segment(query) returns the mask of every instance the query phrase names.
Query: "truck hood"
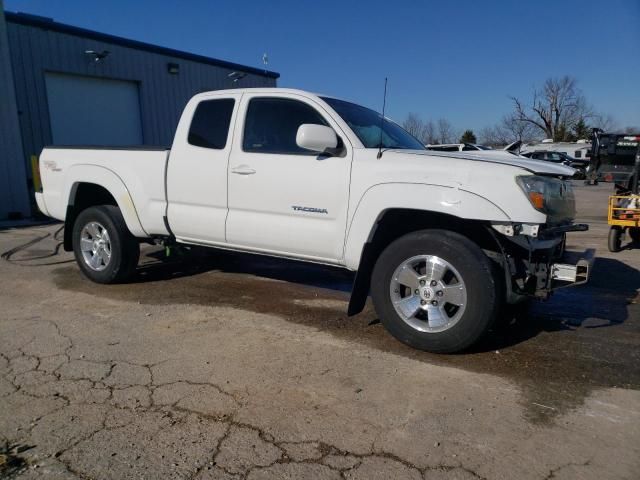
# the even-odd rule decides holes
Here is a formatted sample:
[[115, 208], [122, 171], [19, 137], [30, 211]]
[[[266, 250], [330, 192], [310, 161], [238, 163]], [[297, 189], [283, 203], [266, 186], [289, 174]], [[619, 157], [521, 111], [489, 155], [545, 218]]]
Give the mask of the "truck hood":
[[535, 174], [570, 177], [574, 175], [575, 171], [573, 168], [559, 164], [549, 162], [534, 160], [521, 156], [517, 156], [505, 151], [493, 151], [491, 150], [463, 152], [441, 152], [425, 150], [390, 150], [384, 153], [394, 152], [392, 153], [428, 156], [446, 158], [453, 158], [474, 161], [502, 164], [521, 168]]

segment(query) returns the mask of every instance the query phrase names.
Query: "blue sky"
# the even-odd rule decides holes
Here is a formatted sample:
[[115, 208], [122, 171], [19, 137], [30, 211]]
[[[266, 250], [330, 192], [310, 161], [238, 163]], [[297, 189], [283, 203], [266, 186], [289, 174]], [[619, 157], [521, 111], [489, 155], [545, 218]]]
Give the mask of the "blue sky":
[[362, 1], [250, 1], [172, 1], [12, 0], [5, 0], [5, 9], [49, 16], [60, 22], [261, 68], [263, 52], [269, 53], [269, 69], [282, 73], [278, 86], [300, 88], [345, 98], [381, 110], [384, 76], [389, 78], [387, 114], [400, 122], [411, 111], [425, 118], [447, 117], [458, 129], [478, 129], [494, 123], [511, 108], [509, 94], [528, 98], [532, 88], [550, 76], [573, 75], [590, 101], [598, 111], [612, 115], [619, 126], [640, 125], [640, 0], [518, 0]]

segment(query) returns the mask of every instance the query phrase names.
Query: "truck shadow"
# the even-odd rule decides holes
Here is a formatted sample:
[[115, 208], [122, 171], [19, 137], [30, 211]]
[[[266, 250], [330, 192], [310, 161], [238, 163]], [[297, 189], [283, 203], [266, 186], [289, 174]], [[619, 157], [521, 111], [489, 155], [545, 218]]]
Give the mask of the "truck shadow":
[[493, 332], [475, 347], [473, 351], [487, 351], [509, 347], [526, 341], [544, 332], [574, 331], [580, 328], [595, 329], [620, 325], [629, 319], [629, 305], [634, 304], [640, 288], [640, 271], [618, 260], [606, 258], [597, 258], [594, 263], [593, 273], [587, 285], [557, 290], [549, 300], [538, 302], [528, 302], [518, 307], [505, 309], [498, 320]]
[[154, 250], [146, 252], [138, 268], [135, 276], [129, 283], [142, 283], [160, 281], [195, 275], [211, 271], [238, 274], [245, 274], [302, 285], [326, 289], [341, 292], [350, 292], [354, 276], [353, 273], [340, 268], [259, 255], [209, 249], [196, 249], [179, 253], [172, 257], [166, 257], [163, 250]]
[[345, 316], [353, 275], [340, 269], [260, 256], [211, 251], [208, 255], [195, 252], [184, 256], [164, 258], [162, 251], [145, 249], [136, 278], [130, 284], [98, 286], [86, 280], [74, 265], [53, 270], [54, 280], [59, 288], [112, 299], [152, 305], [201, 305], [215, 307], [229, 307], [279, 316], [291, 322], [305, 325], [345, 340], [421, 362], [463, 369], [483, 374], [494, 374], [513, 380], [520, 387], [525, 415], [534, 423], [550, 423], [557, 415], [579, 406], [594, 389], [614, 387], [640, 389], [640, 350], [635, 339], [640, 338], [640, 313], [634, 300], [640, 287], [640, 272], [617, 260], [597, 258], [590, 284], [558, 291], [548, 302], [532, 303], [501, 317], [501, 324], [475, 347], [461, 354], [439, 355], [418, 351], [403, 345], [385, 332], [369, 302], [362, 313], [352, 318]]
[[[629, 316], [628, 306], [636, 296], [640, 287], [640, 271], [618, 260], [598, 257], [594, 262], [593, 273], [587, 285], [557, 290], [549, 300], [541, 302], [531, 301], [518, 306], [504, 308], [491, 333], [466, 353], [478, 353], [499, 350], [520, 344], [543, 333], [570, 332], [580, 329], [597, 329], [619, 325], [625, 322]], [[354, 274], [339, 268], [258, 255], [250, 255], [204, 249], [166, 258], [162, 250], [149, 251], [131, 283], [157, 282], [215, 271], [220, 273], [250, 275], [257, 278], [280, 281], [302, 286], [320, 288], [330, 292], [345, 294], [350, 292]], [[363, 315], [369, 317], [369, 325], [380, 323], [370, 307]], [[345, 311], [348, 296], [342, 295]]]

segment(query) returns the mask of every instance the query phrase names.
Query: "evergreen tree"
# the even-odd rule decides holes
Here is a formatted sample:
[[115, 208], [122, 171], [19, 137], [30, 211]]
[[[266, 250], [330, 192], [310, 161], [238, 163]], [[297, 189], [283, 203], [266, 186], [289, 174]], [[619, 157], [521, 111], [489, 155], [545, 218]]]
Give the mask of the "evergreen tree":
[[472, 130], [465, 130], [460, 139], [460, 143], [469, 143], [473, 144], [477, 143], [477, 140], [476, 136]]
[[591, 130], [589, 126], [585, 123], [584, 119], [581, 118], [576, 124], [574, 128], [573, 134], [576, 140], [585, 139], [589, 139], [591, 135]]

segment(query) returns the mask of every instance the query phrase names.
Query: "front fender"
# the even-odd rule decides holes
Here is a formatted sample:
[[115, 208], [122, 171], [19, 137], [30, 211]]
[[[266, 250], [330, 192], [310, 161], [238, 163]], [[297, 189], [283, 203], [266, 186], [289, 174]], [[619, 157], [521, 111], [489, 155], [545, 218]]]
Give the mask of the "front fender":
[[122, 214], [129, 231], [136, 237], [148, 237], [147, 233], [143, 228], [131, 196], [122, 179], [113, 171], [101, 166], [86, 164], [78, 164], [70, 167], [66, 173], [62, 197], [63, 199], [67, 199], [67, 204], [63, 207], [73, 203], [77, 188], [82, 183], [89, 183], [98, 185], [106, 189], [112, 196], [115, 200]]
[[394, 209], [409, 209], [427, 211], [455, 216], [464, 219], [504, 222], [511, 220], [504, 210], [484, 197], [456, 187], [448, 187], [437, 185], [410, 183], [386, 183], [372, 186], [363, 194], [354, 211], [349, 223], [345, 246], [345, 263], [348, 268], [354, 270], [358, 269], [364, 246], [370, 239], [377, 223], [387, 210]]

